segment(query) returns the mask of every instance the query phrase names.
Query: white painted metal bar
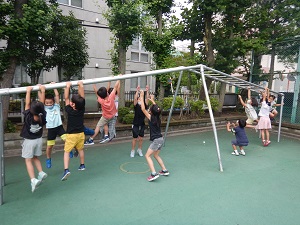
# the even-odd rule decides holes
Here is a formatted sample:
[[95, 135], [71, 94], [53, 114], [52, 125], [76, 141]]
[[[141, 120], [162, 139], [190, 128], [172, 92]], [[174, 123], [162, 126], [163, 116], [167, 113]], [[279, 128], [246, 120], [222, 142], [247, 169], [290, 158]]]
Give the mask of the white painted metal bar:
[[212, 125], [215, 139], [217, 153], [219, 164], [219, 168], [221, 172], [223, 172], [223, 168], [221, 160], [219, 145], [218, 140], [217, 132], [215, 124], [215, 122], [211, 106], [211, 103], [209, 98], [207, 86], [205, 81], [204, 66], [201, 66], [201, 72], [202, 82], [204, 89], [205, 94], [208, 108]]
[[0, 101], [1, 99], [0, 106], [0, 158], [1, 156], [0, 163], [0, 176], [1, 174], [0, 183], [0, 205], [4, 204], [3, 203], [3, 189], [5, 184], [4, 173], [5, 169], [4, 171], [4, 135], [3, 126], [4, 128], [3, 121], [3, 109], [2, 100], [2, 96], [0, 96]]
[[169, 114], [166, 127], [164, 137], [164, 141], [163, 145], [165, 146], [166, 138], [169, 126], [169, 125], [171, 118], [173, 109], [176, 99], [180, 85], [182, 77], [183, 71], [181, 71], [179, 77], [177, 84], [177, 85], [173, 99]]

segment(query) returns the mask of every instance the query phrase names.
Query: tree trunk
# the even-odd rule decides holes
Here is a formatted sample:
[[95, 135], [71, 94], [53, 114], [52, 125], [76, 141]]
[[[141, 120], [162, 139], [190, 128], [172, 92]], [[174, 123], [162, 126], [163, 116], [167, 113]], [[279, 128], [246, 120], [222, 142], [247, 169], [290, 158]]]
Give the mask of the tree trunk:
[[[190, 50], [190, 57], [192, 58], [194, 57], [195, 49], [195, 40], [192, 39], [191, 41]], [[188, 71], [188, 79], [187, 86], [188, 90], [191, 90], [192, 79], [191, 78], [191, 73], [192, 72]]]
[[275, 47], [276, 46], [272, 45], [271, 54], [271, 58], [270, 67], [269, 76], [268, 87], [271, 91], [272, 87], [274, 75], [274, 71], [275, 59]]
[[[118, 67], [119, 71], [121, 74], [125, 74], [126, 72], [126, 48], [122, 47], [121, 38], [120, 40], [118, 50]], [[119, 96], [119, 103], [118, 101], [119, 107], [125, 107], [125, 95], [123, 94], [119, 94], [118, 92]], [[120, 93], [125, 93], [125, 80], [121, 80], [120, 83]]]
[[[212, 44], [212, 13], [208, 13], [204, 15], [205, 21], [205, 32], [203, 40], [204, 41], [205, 49], [204, 51], [206, 56], [207, 64], [208, 67], [213, 67], [215, 63], [214, 54]], [[199, 92], [199, 97], [201, 100], [205, 100], [205, 95], [203, 85], [202, 86]], [[209, 90], [212, 80], [207, 78], [206, 77], [206, 82], [208, 90]]]
[[221, 116], [222, 112], [222, 108], [223, 108], [224, 101], [226, 89], [226, 83], [221, 82], [221, 87], [219, 95], [219, 103], [218, 112], [218, 116]]
[[[1, 83], [1, 88], [11, 88], [13, 83], [14, 75], [18, 62], [18, 57], [13, 55], [9, 57], [9, 66], [6, 71], [1, 75], [3, 79]], [[14, 13], [16, 18], [21, 18], [23, 17], [23, 13], [22, 6], [25, 4], [27, 4], [28, 0], [15, 0], [14, 5]], [[8, 96], [3, 96], [2, 100], [3, 108], [3, 122], [5, 127], [3, 128], [6, 128], [6, 124], [8, 116], [9, 105], [9, 101], [10, 97]], [[10, 37], [7, 43], [7, 51], [13, 52], [15, 50], [19, 48], [19, 45], [13, 41], [14, 37]]]
[[[158, 33], [158, 36], [161, 37], [162, 35], [162, 10], [160, 9], [157, 16]], [[159, 90], [158, 99], [161, 100], [164, 98], [165, 90], [165, 88], [163, 84], [160, 79], [160, 83]], [[161, 65], [156, 65], [158, 70], [159, 69], [161, 68]], [[159, 77], [163, 75], [159, 75], [158, 77], [157, 75], [157, 78], [161, 78]]]

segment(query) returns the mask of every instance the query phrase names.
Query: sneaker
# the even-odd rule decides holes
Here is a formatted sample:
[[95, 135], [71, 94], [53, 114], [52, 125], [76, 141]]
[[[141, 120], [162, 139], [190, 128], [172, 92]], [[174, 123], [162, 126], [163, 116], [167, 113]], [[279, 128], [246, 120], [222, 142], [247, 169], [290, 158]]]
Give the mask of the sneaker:
[[67, 168], [64, 172], [63, 177], [62, 176], [61, 181], [63, 181], [67, 180], [67, 178], [70, 174], [70, 172]]
[[267, 146], [265, 144], [266, 142], [267, 141], [263, 140], [262, 141], [263, 146]]
[[137, 152], [140, 157], [143, 157], [143, 154], [141, 149], [138, 149]]
[[159, 175], [166, 176], [170, 175], [169, 174], [169, 171], [167, 170], [163, 171], [165, 170], [161, 170], [160, 172], [159, 170]]
[[73, 151], [71, 150], [69, 154], [69, 157], [72, 158], [73, 158]]
[[107, 136], [105, 136], [104, 139], [103, 138], [100, 142], [100, 144], [106, 143], [110, 141], [110, 138]]
[[47, 159], [46, 160], [46, 166], [47, 168], [51, 168], [52, 166], [51, 158]]
[[271, 142], [272, 141], [266, 141], [264, 144], [264, 146], [268, 146]]
[[135, 150], [132, 150], [130, 154], [130, 156], [132, 159], [135, 155]]
[[155, 175], [151, 174], [147, 179], [149, 182], [155, 180], [159, 177], [159, 174], [156, 173]]
[[83, 144], [86, 145], [93, 145], [94, 143], [93, 139], [91, 138], [90, 138]]
[[244, 157], [246, 155], [244, 150], [240, 150], [239, 154], [243, 155]]
[[75, 149], [74, 153], [74, 157], [78, 157], [79, 153], [77, 149]]
[[32, 192], [34, 192], [40, 184], [41, 182], [41, 180], [35, 178], [34, 177], [31, 181]]
[[41, 181], [47, 178], [48, 175], [44, 172], [42, 170], [41, 173], [40, 171], [37, 179]]
[[239, 154], [237, 150], [235, 150], [230, 154], [234, 155], [239, 156]]
[[78, 169], [78, 170], [82, 170], [80, 171], [85, 170], [85, 165], [83, 164], [81, 164]]

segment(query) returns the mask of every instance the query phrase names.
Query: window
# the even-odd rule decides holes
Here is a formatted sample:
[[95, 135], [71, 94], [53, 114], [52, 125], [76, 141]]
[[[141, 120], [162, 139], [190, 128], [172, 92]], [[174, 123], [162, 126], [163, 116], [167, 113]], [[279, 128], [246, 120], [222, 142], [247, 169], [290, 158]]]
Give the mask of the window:
[[133, 40], [131, 47], [131, 59], [132, 61], [145, 62], [149, 62], [148, 53], [147, 53], [145, 48], [142, 45], [140, 38], [138, 37]]
[[82, 0], [57, 0], [57, 2], [68, 5], [82, 8]]
[[[136, 91], [137, 86], [140, 86], [141, 89], [145, 89], [147, 84], [147, 77], [136, 77], [138, 78], [134, 78], [130, 79], [130, 87], [131, 91]], [[137, 73], [137, 71], [131, 71], [131, 74]]]

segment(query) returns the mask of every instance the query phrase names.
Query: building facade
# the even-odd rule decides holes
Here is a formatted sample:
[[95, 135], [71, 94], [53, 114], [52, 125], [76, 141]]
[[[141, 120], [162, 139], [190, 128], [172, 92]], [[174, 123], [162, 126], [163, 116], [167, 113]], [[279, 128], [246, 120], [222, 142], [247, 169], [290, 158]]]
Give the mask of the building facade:
[[[111, 42], [112, 35], [108, 27], [107, 23], [102, 14], [107, 10], [107, 6], [104, 0], [57, 0], [59, 6], [62, 10], [64, 15], [68, 15], [71, 10], [75, 17], [82, 22], [83, 27], [87, 30], [86, 41], [88, 46], [89, 64], [84, 67], [82, 71], [82, 75], [83, 79], [90, 79], [111, 76], [112, 74], [111, 65], [111, 59], [110, 52], [113, 46]], [[151, 70], [152, 55], [143, 48], [138, 37], [128, 49], [126, 59], [127, 59], [126, 66], [126, 74], [147, 71]], [[125, 91], [135, 91], [138, 84], [142, 89], [148, 84], [151, 90], [155, 90], [155, 79], [152, 77], [142, 77], [140, 78], [127, 79], [125, 83]], [[17, 86], [21, 83], [26, 82], [30, 82], [30, 79], [27, 75], [23, 66], [19, 66], [16, 70], [14, 82], [15, 86]], [[49, 72], [45, 71], [42, 72], [39, 83], [47, 83], [53, 81], [57, 81], [58, 79], [57, 69], [55, 68]], [[92, 86], [88, 85], [86, 90], [92, 90]]]

